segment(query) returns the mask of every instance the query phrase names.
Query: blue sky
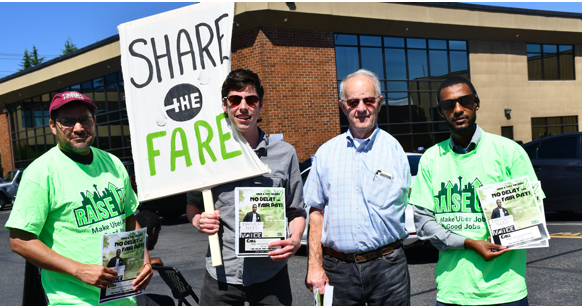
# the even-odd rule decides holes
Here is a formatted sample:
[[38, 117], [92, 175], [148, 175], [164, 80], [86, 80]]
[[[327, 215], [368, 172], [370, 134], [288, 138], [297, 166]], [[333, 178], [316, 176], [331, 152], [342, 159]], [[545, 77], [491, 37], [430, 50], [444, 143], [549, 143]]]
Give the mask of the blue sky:
[[193, 4], [186, 2], [175, 3], [149, 2], [142, 3], [136, 2], [116, 3], [112, 2], [90, 3], [63, 2], [57, 3], [45, 2], [41, 3], [21, 2], [0, 2], [0, 30], [0, 78], [17, 72], [25, 49], [31, 51], [34, 43], [40, 55], [46, 57], [45, 61], [59, 56], [69, 36], [79, 49], [111, 36], [118, 34], [117, 26], [123, 23], [156, 14]]
[[[31, 52], [33, 43], [39, 51], [40, 56], [46, 56], [46, 61], [60, 55], [68, 36], [80, 48], [117, 34], [117, 26], [122, 23], [193, 4], [185, 2], [176, 3], [138, 2], [115, 3], [115, 2], [86, 3], [66, 2], [53, 3], [47, 2], [40, 3], [26, 2], [0, 2], [0, 12], [2, 12], [0, 20], [0, 71], [0, 78], [17, 72], [25, 47]], [[478, 4], [582, 13], [582, 2], [470, 2]]]

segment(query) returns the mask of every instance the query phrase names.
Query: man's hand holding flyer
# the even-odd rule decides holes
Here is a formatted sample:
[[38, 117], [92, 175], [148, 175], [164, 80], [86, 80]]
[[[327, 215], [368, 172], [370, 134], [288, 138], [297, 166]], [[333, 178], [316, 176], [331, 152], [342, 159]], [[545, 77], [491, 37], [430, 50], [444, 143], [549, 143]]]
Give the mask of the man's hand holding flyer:
[[146, 228], [127, 232], [104, 234], [102, 240], [102, 265], [117, 271], [116, 279], [113, 284], [101, 290], [99, 300], [99, 304], [142, 294], [143, 292], [139, 293], [133, 289], [132, 281], [140, 274], [144, 265], [146, 242]]
[[493, 243], [499, 244], [514, 249], [519, 249], [548, 246], [547, 241], [549, 238], [543, 211], [543, 204], [541, 200], [541, 188], [538, 181], [534, 184], [530, 183], [528, 177], [524, 177], [516, 179], [484, 186], [478, 188], [478, 194], [491, 236]]
[[238, 257], [266, 257], [269, 251], [280, 247], [269, 248], [269, 243], [278, 240], [285, 240], [287, 236], [285, 205], [285, 188], [271, 188], [249, 187], [247, 188], [236, 188], [235, 193], [236, 197], [235, 202], [238, 214], [236, 216], [236, 223], [238, 226], [236, 229], [236, 253]]

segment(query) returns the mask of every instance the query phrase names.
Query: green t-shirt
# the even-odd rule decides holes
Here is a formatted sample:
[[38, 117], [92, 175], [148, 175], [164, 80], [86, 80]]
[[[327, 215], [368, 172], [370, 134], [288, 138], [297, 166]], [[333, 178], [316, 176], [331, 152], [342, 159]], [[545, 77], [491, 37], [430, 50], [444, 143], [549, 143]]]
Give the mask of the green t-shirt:
[[[85, 264], [101, 264], [101, 244], [102, 234], [126, 231], [125, 218], [133, 214], [137, 207], [138, 203], [126, 170], [118, 158], [99, 149], [91, 148], [94, 156], [93, 161], [90, 165], [84, 165], [73, 161], [56, 146], [31, 163], [25, 171], [9, 218], [5, 226], [9, 229], [15, 228], [35, 234], [41, 241], [58, 254]], [[42, 285], [52, 305], [97, 305], [100, 289], [86, 284], [72, 276], [56, 272], [42, 270]], [[104, 304], [107, 305], [136, 305], [134, 297]]]
[[[488, 240], [489, 234], [476, 192], [478, 187], [529, 175], [530, 180], [538, 181], [528, 156], [520, 146], [511, 140], [500, 136], [483, 132], [482, 137], [473, 151], [465, 154], [454, 153], [450, 147], [448, 139], [428, 149], [420, 160], [418, 173], [412, 188], [409, 203], [422, 207], [434, 212], [436, 220], [452, 232], [464, 237], [477, 240]], [[438, 302], [465, 305], [486, 305], [504, 303], [520, 300], [527, 296], [525, 276], [526, 266], [526, 250], [513, 250], [487, 262], [472, 250], [462, 249], [449, 249], [440, 253], [436, 269], [437, 298]]]

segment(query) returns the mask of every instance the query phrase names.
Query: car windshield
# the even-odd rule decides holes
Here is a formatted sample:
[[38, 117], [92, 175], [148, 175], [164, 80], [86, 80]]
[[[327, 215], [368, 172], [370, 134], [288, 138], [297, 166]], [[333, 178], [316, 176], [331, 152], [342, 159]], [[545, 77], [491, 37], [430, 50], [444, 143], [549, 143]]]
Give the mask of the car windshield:
[[7, 183], [12, 181], [13, 180], [16, 173], [16, 171], [10, 171], [10, 173], [9, 171], [5, 177], [4, 176], [3, 182], [6, 182]]
[[410, 167], [410, 170], [411, 176], [416, 176], [418, 171], [418, 166], [421, 155], [407, 155]]

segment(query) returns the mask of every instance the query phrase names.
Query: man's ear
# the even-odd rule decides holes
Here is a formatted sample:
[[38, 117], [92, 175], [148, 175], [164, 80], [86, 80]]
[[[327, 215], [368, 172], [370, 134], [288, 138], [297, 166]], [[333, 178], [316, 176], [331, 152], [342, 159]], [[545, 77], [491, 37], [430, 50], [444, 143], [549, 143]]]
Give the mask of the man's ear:
[[348, 116], [349, 112], [347, 110], [346, 105], [341, 101], [343, 100], [338, 100], [338, 105], [346, 117]]
[[227, 106], [228, 108], [227, 104], [226, 99], [223, 98], [222, 101], [222, 106], [224, 113], [227, 113]]
[[380, 95], [378, 101], [379, 105], [378, 106], [378, 111], [380, 111], [382, 107], [383, 97], [384, 96]]
[[56, 123], [56, 122], [52, 120], [54, 119], [49, 119], [49, 125], [53, 134], [56, 135], [57, 133], [56, 128], [57, 130]]

